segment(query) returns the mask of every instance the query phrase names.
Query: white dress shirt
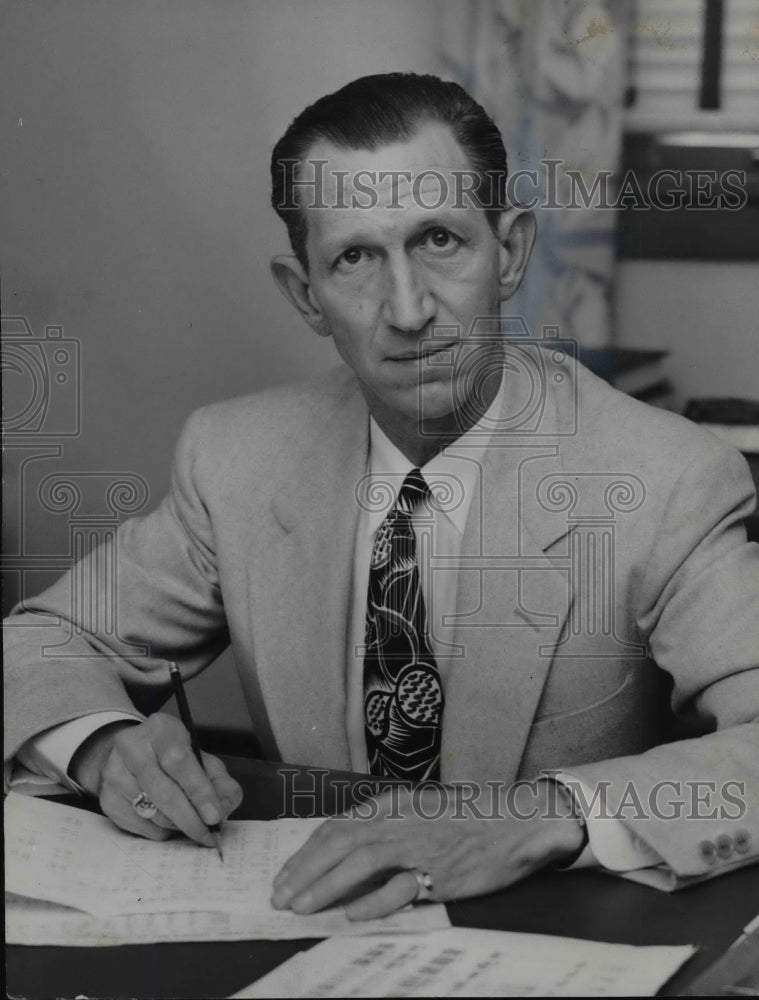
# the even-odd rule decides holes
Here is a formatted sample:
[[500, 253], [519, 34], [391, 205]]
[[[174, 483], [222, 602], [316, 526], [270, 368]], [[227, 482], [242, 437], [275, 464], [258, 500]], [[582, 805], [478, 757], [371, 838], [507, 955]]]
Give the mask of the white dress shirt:
[[[451, 666], [445, 645], [453, 642], [453, 625], [445, 622], [456, 608], [457, 576], [455, 569], [434, 571], [425, 570], [431, 557], [444, 556], [454, 560], [460, 553], [466, 521], [476, 482], [477, 460], [483, 456], [489, 442], [488, 428], [496, 426], [503, 401], [504, 382], [481, 420], [456, 442], [456, 455], [444, 448], [420, 469], [432, 495], [429, 505], [419, 505], [412, 516], [422, 588], [428, 619], [430, 642], [440, 673], [444, 691]], [[404, 478], [414, 467], [371, 417], [368, 469], [357, 495], [363, 498], [358, 520], [354, 552], [349, 636], [346, 654], [346, 724], [352, 770], [363, 773], [368, 771], [363, 705], [363, 651], [370, 559], [376, 532], [395, 503]], [[121, 719], [134, 722], [134, 717], [117, 712], [95, 714], [59, 725], [29, 740], [18, 753], [17, 760], [31, 771], [81, 791], [66, 772], [77, 749], [98, 728]], [[599, 865], [615, 871], [626, 871], [660, 864], [660, 856], [630, 832], [621, 820], [592, 815], [587, 818], [589, 845], [572, 868]], [[556, 779], [583, 787], [586, 802], [592, 802], [592, 792], [569, 773], [563, 772]]]

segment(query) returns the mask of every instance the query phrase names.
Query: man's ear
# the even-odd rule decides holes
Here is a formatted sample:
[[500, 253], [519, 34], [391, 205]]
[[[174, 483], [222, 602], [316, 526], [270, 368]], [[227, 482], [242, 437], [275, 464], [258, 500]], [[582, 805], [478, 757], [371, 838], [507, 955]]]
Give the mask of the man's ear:
[[532, 212], [512, 207], [502, 212], [498, 224], [498, 237], [500, 244], [500, 300], [504, 301], [511, 297], [519, 287], [532, 249], [536, 232], [535, 216]]
[[312, 292], [309, 276], [295, 255], [280, 255], [272, 258], [270, 265], [272, 274], [279, 288], [313, 330], [321, 336], [329, 336], [330, 332], [319, 306]]

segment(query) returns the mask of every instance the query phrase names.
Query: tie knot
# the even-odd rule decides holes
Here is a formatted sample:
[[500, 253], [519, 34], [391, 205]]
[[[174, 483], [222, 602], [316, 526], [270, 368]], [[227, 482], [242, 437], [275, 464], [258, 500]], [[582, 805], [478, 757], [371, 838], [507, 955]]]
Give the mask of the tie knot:
[[396, 510], [401, 513], [410, 515], [419, 503], [430, 495], [430, 490], [419, 469], [415, 467], [406, 477], [402, 485], [397, 499]]

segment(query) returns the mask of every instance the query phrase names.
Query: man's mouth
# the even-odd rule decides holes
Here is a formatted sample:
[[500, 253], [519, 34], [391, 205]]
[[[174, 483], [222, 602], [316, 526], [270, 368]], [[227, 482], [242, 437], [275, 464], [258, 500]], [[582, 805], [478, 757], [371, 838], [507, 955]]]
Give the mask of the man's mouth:
[[389, 360], [400, 362], [417, 361], [432, 356], [441, 352], [451, 350], [458, 345], [459, 341], [455, 340], [454, 341], [441, 343], [426, 343], [421, 345], [416, 349], [412, 351], [408, 351], [398, 355], [390, 356]]

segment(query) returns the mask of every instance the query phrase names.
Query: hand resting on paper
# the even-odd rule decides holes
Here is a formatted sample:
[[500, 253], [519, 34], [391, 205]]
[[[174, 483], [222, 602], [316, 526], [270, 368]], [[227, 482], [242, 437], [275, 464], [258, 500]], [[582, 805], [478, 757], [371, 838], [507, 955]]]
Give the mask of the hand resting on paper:
[[[200, 844], [213, 848], [214, 842], [207, 825], [223, 821], [242, 801], [242, 790], [217, 757], [203, 753], [205, 773], [192, 752], [189, 735], [179, 719], [164, 713], [155, 713], [142, 723], [117, 722], [103, 728], [91, 736], [78, 751], [71, 764], [71, 775], [85, 790], [98, 798], [103, 813], [121, 828], [153, 840], [165, 840], [177, 829]], [[151, 820], [141, 818], [134, 810], [133, 801], [141, 791], [159, 808]]]
[[548, 865], [565, 863], [580, 850], [584, 838], [581, 824], [575, 816], [567, 793], [554, 782], [521, 783], [501, 792], [487, 787], [473, 803], [469, 788], [441, 785], [408, 791], [395, 788], [355, 808], [349, 816], [327, 820], [285, 864], [273, 882], [272, 905], [279, 909], [288, 908], [300, 914], [315, 912], [352, 896], [363, 886], [364, 894], [347, 902], [346, 916], [359, 920], [381, 917], [416, 900], [419, 887], [414, 871], [429, 874], [434, 885], [429, 898], [439, 902], [483, 894], [502, 888]]

